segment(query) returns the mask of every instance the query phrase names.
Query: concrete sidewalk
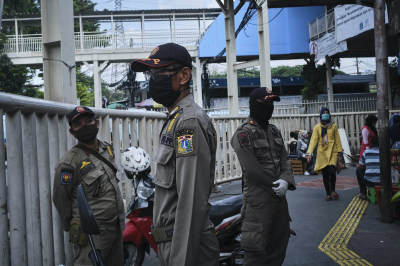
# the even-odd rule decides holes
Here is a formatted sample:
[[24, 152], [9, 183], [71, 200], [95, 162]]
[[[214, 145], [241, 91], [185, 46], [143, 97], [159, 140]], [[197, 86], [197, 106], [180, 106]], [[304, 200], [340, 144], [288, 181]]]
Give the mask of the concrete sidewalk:
[[[338, 175], [336, 191], [340, 194], [340, 200], [326, 202], [321, 175], [309, 176], [296, 176], [297, 190], [287, 192], [290, 214], [292, 219], [291, 228], [298, 234], [290, 239], [284, 266], [301, 265], [338, 265], [333, 259], [321, 251], [318, 247], [325, 237], [335, 225], [352, 200], [359, 192], [355, 174], [355, 168], [346, 168]], [[390, 224], [381, 223], [378, 205], [369, 204], [362, 216], [359, 224], [354, 224], [354, 234], [348, 236], [350, 240], [346, 247], [364, 260], [373, 265], [400, 265], [398, 257], [400, 253], [400, 220]], [[241, 181], [234, 181], [217, 186], [217, 191], [212, 194], [211, 199], [216, 200], [241, 193]], [[146, 256], [145, 265], [157, 265], [153, 254], [152, 258]], [[359, 261], [358, 264], [352, 264], [352, 261], [343, 261], [349, 265], [370, 265]]]

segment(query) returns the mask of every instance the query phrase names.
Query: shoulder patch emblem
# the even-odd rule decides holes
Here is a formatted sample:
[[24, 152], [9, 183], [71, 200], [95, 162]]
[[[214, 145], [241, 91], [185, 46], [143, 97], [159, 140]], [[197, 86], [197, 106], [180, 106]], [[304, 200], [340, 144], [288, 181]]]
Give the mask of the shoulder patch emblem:
[[242, 147], [245, 146], [250, 146], [250, 138], [248, 133], [246, 132], [240, 132], [238, 136], [239, 143]]
[[60, 178], [61, 184], [67, 185], [65, 184], [70, 184], [72, 180], [72, 172], [65, 171], [61, 171]]
[[180, 154], [188, 154], [194, 152], [193, 141], [193, 130], [189, 129], [182, 129], [184, 130], [179, 130], [177, 133], [177, 153]]
[[255, 125], [255, 122], [252, 120], [251, 120], [248, 122], [252, 125]]

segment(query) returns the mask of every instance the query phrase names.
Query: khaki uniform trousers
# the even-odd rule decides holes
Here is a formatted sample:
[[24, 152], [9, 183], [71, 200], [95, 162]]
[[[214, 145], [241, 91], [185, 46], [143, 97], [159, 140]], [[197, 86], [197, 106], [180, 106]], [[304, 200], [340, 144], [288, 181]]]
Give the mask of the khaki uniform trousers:
[[[105, 229], [101, 229], [99, 235], [92, 235], [93, 240], [95, 244], [96, 248], [100, 250], [105, 266], [123, 266], [124, 262], [123, 249], [122, 233], [119, 224], [114, 227], [109, 228]], [[90, 247], [89, 243], [82, 247], [74, 246], [73, 250], [75, 259], [74, 266], [92, 266], [92, 263], [88, 255], [90, 251]]]
[[242, 226], [242, 230], [241, 245], [245, 252], [244, 259], [244, 266], [275, 266], [282, 265], [284, 260], [290, 234], [288, 210], [286, 199], [282, 199], [277, 202], [270, 202], [261, 207], [257, 206], [252, 206], [247, 203], [243, 211], [246, 214]]
[[[190, 265], [193, 266], [219, 266], [218, 258], [219, 256], [219, 244], [217, 238], [216, 240], [215, 232], [214, 228], [210, 228], [205, 231], [202, 234], [200, 245], [200, 248], [198, 252], [198, 260], [196, 265]], [[160, 243], [157, 245], [158, 249], [158, 253], [159, 261], [161, 266], [173, 266], [168, 264], [170, 259], [171, 241]], [[181, 266], [186, 266], [184, 261], [179, 264]]]

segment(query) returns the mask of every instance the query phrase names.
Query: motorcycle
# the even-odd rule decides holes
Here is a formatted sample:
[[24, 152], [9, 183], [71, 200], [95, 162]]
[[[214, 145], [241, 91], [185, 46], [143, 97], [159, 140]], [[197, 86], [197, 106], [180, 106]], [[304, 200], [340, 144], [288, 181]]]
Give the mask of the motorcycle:
[[[127, 215], [127, 220], [123, 233], [125, 266], [142, 266], [146, 253], [150, 255], [150, 247], [157, 255], [157, 246], [151, 233], [152, 215], [155, 186], [150, 175], [139, 180], [133, 179], [134, 197], [131, 201]], [[242, 202], [242, 195], [238, 195], [212, 203], [210, 207], [210, 219], [215, 226], [216, 234], [221, 250], [219, 260], [221, 266], [238, 265], [242, 265], [243, 253], [240, 248], [240, 231], [242, 220], [240, 213]]]
[[139, 180], [133, 180], [134, 193], [134, 197], [129, 205], [128, 212], [126, 216], [128, 220], [125, 225], [125, 228], [123, 232], [124, 250], [124, 266], [141, 266], [145, 257], [145, 253], [150, 254], [150, 246], [157, 254], [157, 246], [151, 234], [151, 232], [154, 191], [155, 186], [150, 176], [148, 176]]

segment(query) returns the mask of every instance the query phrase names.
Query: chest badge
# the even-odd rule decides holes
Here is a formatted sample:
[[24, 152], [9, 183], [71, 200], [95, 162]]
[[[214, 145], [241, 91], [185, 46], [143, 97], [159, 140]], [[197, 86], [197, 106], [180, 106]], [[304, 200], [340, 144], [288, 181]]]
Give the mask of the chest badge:
[[180, 154], [188, 154], [194, 151], [193, 144], [193, 134], [186, 134], [177, 137], [178, 145], [178, 147], [177, 152]]

